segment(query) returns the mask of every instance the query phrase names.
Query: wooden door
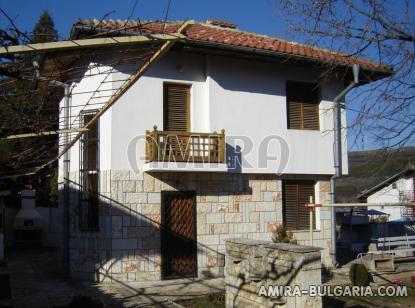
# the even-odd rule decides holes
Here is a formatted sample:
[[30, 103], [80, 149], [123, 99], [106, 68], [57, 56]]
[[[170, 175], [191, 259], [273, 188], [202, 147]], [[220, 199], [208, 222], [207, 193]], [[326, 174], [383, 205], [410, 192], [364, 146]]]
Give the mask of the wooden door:
[[195, 192], [162, 192], [162, 235], [161, 239], [162, 267], [162, 273], [163, 279], [187, 277], [197, 277], [197, 257], [196, 230]]

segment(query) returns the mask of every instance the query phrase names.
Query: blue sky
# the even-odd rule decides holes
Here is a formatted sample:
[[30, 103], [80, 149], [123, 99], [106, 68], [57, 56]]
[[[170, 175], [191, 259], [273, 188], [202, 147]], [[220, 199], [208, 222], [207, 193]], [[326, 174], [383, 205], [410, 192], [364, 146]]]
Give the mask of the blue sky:
[[[146, 19], [164, 19], [166, 15], [168, 0], [139, 0], [133, 13], [132, 9], [136, 0], [121, 0], [117, 1], [101, 0], [86, 0], [82, 1], [76, 0], [69, 1], [59, 0], [0, 0], [0, 7], [12, 17], [19, 28], [24, 31], [31, 31], [43, 10], [47, 9], [51, 13], [61, 38], [67, 38], [72, 25], [78, 18], [95, 18], [99, 19], [109, 13], [108, 18], [117, 19], [135, 18]], [[230, 21], [236, 23], [239, 29], [284, 38], [290, 40], [301, 40], [301, 37], [293, 38], [288, 35], [288, 27], [277, 8], [278, 0], [257, 0], [253, 1], [231, 0], [211, 0], [207, 1], [189, 0], [171, 0], [168, 12], [168, 20], [175, 20], [192, 19], [203, 22], [207, 19], [217, 19]], [[370, 139], [361, 141], [359, 145], [351, 143], [354, 139], [353, 132], [350, 132], [349, 143], [350, 149], [366, 149], [376, 147]], [[8, 25], [7, 19], [0, 15], [0, 27], [2, 28]], [[353, 119], [357, 114], [348, 110], [348, 120]]]
[[[192, 19], [203, 21], [209, 18], [214, 19], [223, 19], [237, 23], [240, 29], [271, 35], [283, 36], [286, 29], [282, 20], [278, 14], [274, 4], [268, 0], [245, 1], [237, 0], [211, 0], [207, 1], [187, 0], [171, 0], [168, 19]], [[50, 11], [60, 35], [64, 37], [68, 36], [72, 23], [79, 18], [95, 18], [99, 19], [109, 12], [114, 12], [108, 17], [115, 19], [125, 19], [130, 16], [135, 0], [121, 0], [117, 1], [101, 0], [86, 0], [82, 1], [76, 0], [69, 1], [59, 0], [0, 0], [1, 6], [14, 20], [21, 29], [31, 30], [44, 8]], [[132, 18], [137, 17], [141, 19], [164, 19], [168, 2], [167, 0], [139, 0]], [[0, 18], [0, 24], [3, 28], [5, 24], [5, 18]]]

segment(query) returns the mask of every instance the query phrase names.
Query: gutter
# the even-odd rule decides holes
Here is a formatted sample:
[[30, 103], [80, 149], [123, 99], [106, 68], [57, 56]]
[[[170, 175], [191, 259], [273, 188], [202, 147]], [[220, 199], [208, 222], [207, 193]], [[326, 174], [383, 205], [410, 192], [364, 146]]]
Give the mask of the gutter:
[[[332, 176], [330, 181], [331, 191], [331, 203], [333, 204], [337, 201], [335, 200], [336, 190], [335, 181], [342, 176], [342, 136], [341, 113], [342, 105], [340, 101], [352, 89], [359, 84], [359, 73], [360, 69], [359, 65], [355, 64], [353, 66], [353, 74], [354, 78], [352, 82], [333, 99], [334, 108], [333, 112], [334, 136], [334, 163], [335, 175]], [[338, 264], [336, 256], [336, 214], [335, 207], [332, 207], [331, 211], [332, 219], [332, 226], [331, 230], [332, 236], [332, 251], [333, 265], [337, 266]]]

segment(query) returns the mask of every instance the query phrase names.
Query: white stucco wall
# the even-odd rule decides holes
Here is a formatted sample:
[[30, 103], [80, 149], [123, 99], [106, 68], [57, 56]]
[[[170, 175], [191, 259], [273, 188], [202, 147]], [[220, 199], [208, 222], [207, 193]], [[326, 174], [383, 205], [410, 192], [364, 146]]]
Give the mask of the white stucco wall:
[[[413, 201], [414, 191], [413, 177], [404, 177], [399, 179], [387, 186], [379, 190], [368, 196], [367, 201], [368, 204], [381, 203], [389, 203], [406, 202]], [[390, 215], [388, 220], [395, 220], [403, 218], [401, 214], [404, 207], [390, 207], [386, 206], [382, 207], [376, 206], [368, 206], [368, 209], [373, 209], [378, 210]]]
[[[112, 85], [111, 81], [113, 77], [112, 68], [104, 65], [97, 65], [91, 63], [81, 79], [71, 85], [70, 114], [70, 128], [78, 128], [80, 119], [78, 115], [81, 111], [97, 110], [103, 106], [112, 92]], [[111, 165], [111, 115], [112, 111], [110, 108], [99, 120], [99, 137], [100, 141], [99, 150], [99, 160], [101, 169], [110, 169]], [[70, 168], [70, 172], [79, 170], [79, 141], [69, 150]], [[60, 116], [60, 126], [63, 130], [64, 120], [64, 109], [62, 109], [64, 105], [63, 99], [60, 103], [61, 108]], [[62, 159], [59, 160], [60, 175], [62, 173]], [[61, 135], [60, 140], [60, 149], [63, 149], [62, 137]], [[77, 133], [75, 132], [70, 135], [72, 139]]]
[[[112, 142], [111, 155], [112, 157], [111, 168], [119, 170], [127, 170], [131, 168], [127, 156], [127, 149], [130, 142], [135, 138], [144, 135], [147, 130], [152, 130], [154, 125], [157, 125], [159, 130], [163, 130], [163, 82], [177, 82], [191, 85], [190, 101], [191, 125], [191, 130], [195, 132], [209, 132], [208, 121], [205, 117], [208, 100], [206, 90], [205, 62], [203, 56], [197, 56], [191, 57], [178, 54], [174, 54], [163, 58], [149, 69], [149, 71], [124, 94], [112, 108]], [[118, 67], [119, 72], [115, 73], [113, 77], [116, 80], [125, 79], [129, 75], [123, 71], [130, 72], [131, 66]], [[144, 156], [144, 143], [140, 143], [138, 154]], [[177, 67], [180, 63], [183, 69], [182, 73], [178, 72]]]
[[[210, 107], [211, 129], [218, 131], [224, 127], [228, 136], [247, 136], [252, 138], [254, 151], [242, 154], [242, 172], [248, 172], [261, 173], [278, 172], [294, 174], [333, 174], [333, 130], [332, 106], [330, 102], [341, 90], [340, 83], [326, 82], [322, 85], [322, 100], [320, 106], [320, 131], [288, 129], [285, 86], [286, 81], [315, 81], [318, 76], [309, 69], [235, 59], [211, 57], [208, 74], [213, 79], [209, 88], [210, 98]], [[277, 170], [278, 162], [269, 165], [268, 169], [262, 169], [258, 155], [260, 144], [265, 136], [277, 135], [287, 142], [289, 147], [289, 161], [284, 170]], [[270, 154], [279, 155], [278, 141], [270, 144]], [[239, 140], [230, 143], [233, 148], [240, 146], [244, 153], [244, 143]], [[347, 171], [347, 145], [344, 144], [345, 151], [343, 157], [345, 171]], [[245, 168], [249, 163], [253, 168]]]
[[[317, 76], [311, 69], [238, 59], [170, 52], [149, 69], [117, 102], [100, 120], [100, 169], [131, 170], [131, 159], [137, 156], [142, 158], [144, 154], [144, 142], [132, 143], [131, 141], [144, 135], [146, 130], [152, 130], [154, 124], [163, 129], [163, 82], [175, 82], [191, 84], [191, 131], [196, 132], [211, 132], [225, 129], [228, 143], [227, 151], [238, 151], [238, 145], [241, 149], [242, 165], [235, 172], [301, 174], [333, 174], [333, 135], [332, 100], [343, 88], [341, 81], [326, 81], [321, 85], [322, 101], [320, 105], [320, 131], [311, 131], [287, 129], [285, 86], [285, 81], [315, 81]], [[273, 163], [261, 165], [258, 157], [263, 151], [259, 146], [263, 138], [272, 135], [278, 136], [288, 144], [289, 154], [288, 163], [283, 170], [278, 168], [281, 157], [281, 143], [275, 140], [269, 143], [269, 154], [277, 157]], [[100, 76], [84, 77], [76, 86], [76, 91], [81, 92], [97, 88]], [[131, 73], [133, 66], [116, 67], [117, 71], [111, 76], [112, 80], [125, 80]], [[77, 143], [71, 150], [71, 172], [78, 167], [79, 147]], [[344, 133], [343, 152], [343, 171], [347, 174], [347, 150], [346, 137]], [[80, 105], [89, 98], [85, 95], [73, 95], [72, 101], [73, 105]], [[245, 136], [252, 140], [252, 146], [234, 138], [234, 136]], [[112, 83], [114, 91], [121, 83]], [[79, 112], [74, 108], [72, 114]]]

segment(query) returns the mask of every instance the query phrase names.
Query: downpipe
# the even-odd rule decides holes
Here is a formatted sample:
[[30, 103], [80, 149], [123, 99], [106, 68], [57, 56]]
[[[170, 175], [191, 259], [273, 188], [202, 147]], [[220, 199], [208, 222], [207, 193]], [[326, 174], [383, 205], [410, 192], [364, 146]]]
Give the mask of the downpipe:
[[[340, 101], [343, 97], [359, 83], [359, 73], [360, 69], [359, 65], [355, 64], [353, 66], [353, 74], [354, 78], [352, 82], [333, 99], [334, 109], [333, 117], [334, 131], [334, 164], [335, 174], [331, 177], [330, 181], [331, 191], [331, 202], [333, 205], [336, 201], [336, 180], [342, 176], [342, 132], [341, 113], [342, 105]], [[336, 250], [336, 211], [334, 206], [331, 210], [332, 220], [332, 226], [331, 230], [332, 236], [332, 256], [333, 266], [337, 267], [338, 266]]]
[[[69, 274], [69, 235], [70, 225], [69, 216], [70, 212], [69, 207], [70, 194], [69, 187], [69, 172], [70, 164], [69, 151], [66, 151], [63, 156], [63, 169], [64, 185], [63, 208], [63, 260], [65, 265], [65, 269]], [[70, 85], [64, 84], [64, 129], [69, 129], [69, 117], [70, 89]], [[69, 142], [69, 131], [64, 134], [64, 143], [66, 146]]]

